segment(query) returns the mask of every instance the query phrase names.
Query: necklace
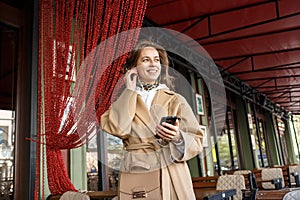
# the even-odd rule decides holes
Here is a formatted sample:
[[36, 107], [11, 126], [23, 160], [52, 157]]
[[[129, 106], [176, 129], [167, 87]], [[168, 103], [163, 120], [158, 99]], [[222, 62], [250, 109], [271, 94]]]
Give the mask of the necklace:
[[157, 87], [159, 84], [156, 82], [152, 84], [148, 83], [144, 84], [144, 83], [141, 84], [143, 89], [148, 92], [153, 89]]

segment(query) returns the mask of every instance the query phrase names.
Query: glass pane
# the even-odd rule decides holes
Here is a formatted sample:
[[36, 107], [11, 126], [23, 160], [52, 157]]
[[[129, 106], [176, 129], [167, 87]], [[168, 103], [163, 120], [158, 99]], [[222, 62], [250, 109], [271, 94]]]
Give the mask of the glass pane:
[[[101, 131], [99, 137], [94, 137], [87, 145], [87, 165], [88, 187], [88, 191], [98, 191], [100, 187], [98, 186], [102, 186], [102, 190], [117, 190], [118, 182], [118, 178], [120, 163], [121, 158], [123, 150], [123, 145], [122, 140], [116, 137]], [[99, 177], [103, 177], [102, 180], [99, 180]]]
[[98, 137], [93, 137], [87, 144], [86, 160], [87, 168], [87, 173], [88, 181], [87, 188], [88, 186], [88, 191], [97, 191], [98, 189], [98, 158], [97, 147], [97, 143], [96, 138]]
[[1, 189], [1, 194], [11, 194], [13, 191], [14, 169], [14, 141], [15, 123], [14, 112], [12, 111], [4, 110], [0, 110], [0, 174], [1, 186], [0, 191]]
[[262, 158], [264, 165], [260, 166], [262, 167], [266, 167], [269, 166], [268, 158], [266, 148], [266, 144], [264, 134], [264, 125], [262, 120], [260, 120], [259, 125], [260, 138], [261, 144], [260, 146], [262, 154]]
[[228, 112], [229, 125], [231, 141], [232, 151], [233, 162], [234, 164], [233, 169], [239, 169], [238, 153], [237, 148], [236, 134], [235, 130], [234, 126], [235, 128], [235, 123], [233, 115], [233, 112]]
[[230, 133], [231, 136], [232, 146], [233, 162], [234, 164], [233, 169], [239, 169], [239, 165], [237, 152], [237, 148], [235, 139], [234, 130], [232, 129]]
[[107, 176], [109, 179], [109, 190], [117, 190], [118, 182], [118, 178], [120, 163], [123, 150], [123, 144], [121, 139], [116, 137], [109, 134], [107, 134], [107, 157], [108, 169]]
[[277, 152], [280, 159], [280, 164], [283, 164], [283, 159], [282, 155], [281, 140], [282, 135], [278, 132], [277, 125], [278, 119], [275, 115], [275, 117], [273, 117], [274, 126], [276, 143]]
[[228, 120], [225, 126], [224, 127], [222, 134], [218, 137], [218, 144], [220, 159], [221, 171], [223, 172], [231, 170], [238, 169], [239, 167], [238, 157], [237, 150], [236, 138], [234, 126], [234, 122], [232, 114], [233, 114], [230, 109], [228, 109], [227, 116]]
[[230, 153], [230, 149], [229, 145], [228, 134], [226, 130], [225, 130], [222, 132], [224, 133], [219, 136], [218, 137], [218, 141], [219, 153], [220, 159], [221, 171], [227, 171], [232, 169]]

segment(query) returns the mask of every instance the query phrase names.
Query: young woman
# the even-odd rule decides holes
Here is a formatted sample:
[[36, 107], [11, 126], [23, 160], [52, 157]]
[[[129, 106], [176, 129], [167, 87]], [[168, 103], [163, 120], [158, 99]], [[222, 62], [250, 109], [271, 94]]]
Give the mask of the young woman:
[[[172, 200], [191, 200], [195, 199], [192, 183], [187, 161], [201, 152], [203, 134], [200, 129], [197, 121], [189, 105], [183, 96], [170, 90], [172, 87], [172, 77], [168, 74], [169, 62], [167, 53], [165, 49], [159, 45], [149, 41], [141, 41], [131, 53], [124, 67], [124, 80], [126, 87], [120, 96], [101, 117], [101, 126], [103, 130], [122, 139], [125, 151], [123, 163], [120, 168], [119, 181], [119, 199], [132, 199], [136, 198]], [[171, 116], [175, 119], [173, 122], [162, 122], [162, 117]]]

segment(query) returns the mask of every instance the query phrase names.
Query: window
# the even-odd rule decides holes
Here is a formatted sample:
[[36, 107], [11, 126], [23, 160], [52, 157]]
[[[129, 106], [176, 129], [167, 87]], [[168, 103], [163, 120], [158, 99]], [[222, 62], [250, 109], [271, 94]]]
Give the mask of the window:
[[224, 172], [234, 170], [239, 168], [238, 153], [237, 149], [236, 134], [233, 111], [230, 107], [228, 107], [227, 112], [225, 125], [221, 135], [218, 136], [218, 143], [220, 162], [221, 171]]
[[118, 182], [118, 178], [120, 162], [123, 150], [123, 145], [122, 140], [116, 137], [106, 133], [102, 132], [95, 137], [87, 145], [87, 166], [88, 186], [88, 190], [92, 191], [105, 190], [117, 190]]
[[4, 110], [0, 110], [0, 167], [1, 193], [4, 194], [2, 193], [8, 194], [13, 192], [14, 167], [14, 152], [13, 154], [14, 148], [14, 112], [12, 111]]
[[262, 114], [261, 108], [258, 107], [254, 105], [252, 105], [251, 109], [251, 113], [248, 114], [249, 118], [249, 124], [250, 132], [252, 140], [253, 152], [254, 153], [255, 167], [259, 168], [263, 167], [267, 167], [269, 166], [269, 162], [267, 152], [267, 150], [265, 138], [265, 126], [264, 117]]

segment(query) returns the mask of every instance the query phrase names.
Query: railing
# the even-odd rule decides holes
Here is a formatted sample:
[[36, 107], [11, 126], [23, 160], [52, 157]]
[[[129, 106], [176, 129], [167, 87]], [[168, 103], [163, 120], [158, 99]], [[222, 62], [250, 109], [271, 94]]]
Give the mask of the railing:
[[0, 180], [0, 200], [9, 200], [13, 199], [13, 181], [12, 179], [8, 180], [7, 179], [5, 180]]

